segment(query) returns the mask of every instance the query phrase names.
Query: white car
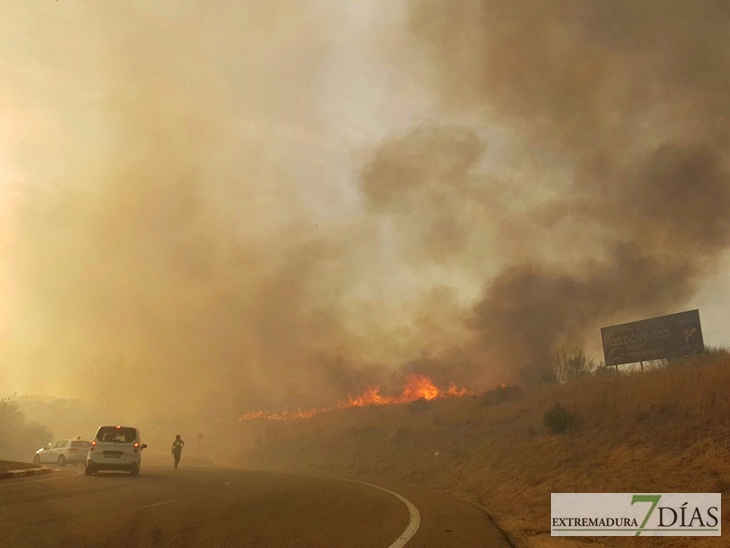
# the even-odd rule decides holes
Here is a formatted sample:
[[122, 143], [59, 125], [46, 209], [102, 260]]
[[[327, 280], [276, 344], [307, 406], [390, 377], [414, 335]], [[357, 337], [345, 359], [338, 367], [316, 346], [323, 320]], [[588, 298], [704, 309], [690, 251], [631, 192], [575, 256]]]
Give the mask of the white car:
[[90, 445], [89, 441], [82, 440], [78, 439], [71, 439], [55, 440], [47, 444], [36, 452], [33, 458], [33, 463], [37, 465], [42, 464], [57, 464], [61, 466], [68, 464], [84, 464], [86, 460]]
[[133, 427], [116, 425], [118, 426], [100, 426], [91, 444], [86, 461], [86, 475], [92, 475], [101, 470], [121, 470], [128, 471], [134, 476], [138, 475], [141, 466], [142, 452], [148, 445], [141, 443], [139, 430]]

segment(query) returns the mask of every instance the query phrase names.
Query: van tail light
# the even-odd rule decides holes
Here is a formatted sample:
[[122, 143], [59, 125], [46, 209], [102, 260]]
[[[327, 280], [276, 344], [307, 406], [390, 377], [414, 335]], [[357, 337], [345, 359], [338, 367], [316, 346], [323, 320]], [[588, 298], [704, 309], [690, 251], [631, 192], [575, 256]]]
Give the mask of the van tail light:
[[134, 451], [136, 454], [139, 450], [139, 442], [135, 442], [134, 445]]
[[93, 451], [95, 449], [96, 445], [96, 440], [92, 441], [90, 445], [90, 449], [88, 450]]

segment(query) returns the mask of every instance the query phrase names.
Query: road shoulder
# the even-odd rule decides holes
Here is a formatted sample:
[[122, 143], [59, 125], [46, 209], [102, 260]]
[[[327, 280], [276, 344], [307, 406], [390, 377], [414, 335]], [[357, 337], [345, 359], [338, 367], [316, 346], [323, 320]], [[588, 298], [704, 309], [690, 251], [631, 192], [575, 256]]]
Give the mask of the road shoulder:
[[8, 461], [0, 461], [0, 480], [7, 479], [44, 474], [52, 472], [52, 469], [44, 466], [35, 466], [29, 463], [23, 463]]

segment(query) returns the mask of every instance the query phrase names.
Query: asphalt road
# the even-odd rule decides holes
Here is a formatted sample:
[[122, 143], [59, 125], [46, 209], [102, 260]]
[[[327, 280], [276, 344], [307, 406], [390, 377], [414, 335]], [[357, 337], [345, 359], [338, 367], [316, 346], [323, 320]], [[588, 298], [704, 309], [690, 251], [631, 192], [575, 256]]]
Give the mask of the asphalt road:
[[81, 467], [69, 467], [46, 475], [0, 481], [0, 545], [17, 547], [70, 546], [289, 547], [389, 547], [414, 525], [413, 512], [398, 495], [411, 503], [420, 519], [418, 530], [407, 543], [408, 548], [429, 547], [508, 546], [506, 540], [479, 509], [447, 496], [403, 485], [381, 484], [387, 491], [363, 483], [322, 477], [211, 468], [168, 468], [144, 466], [138, 477], [112, 472], [86, 477]]

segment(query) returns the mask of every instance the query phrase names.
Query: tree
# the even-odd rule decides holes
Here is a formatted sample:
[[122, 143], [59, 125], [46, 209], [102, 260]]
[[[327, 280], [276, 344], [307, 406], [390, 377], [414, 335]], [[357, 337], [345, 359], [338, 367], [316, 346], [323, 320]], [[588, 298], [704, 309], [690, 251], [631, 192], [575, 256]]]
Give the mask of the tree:
[[23, 421], [23, 416], [20, 412], [18, 402], [13, 401], [8, 398], [2, 398], [0, 401], [0, 456], [4, 448], [9, 445]]
[[570, 352], [563, 350], [556, 351], [553, 367], [558, 382], [563, 383], [571, 382], [588, 376], [593, 372], [596, 367], [594, 360], [587, 357], [581, 348], [576, 348]]
[[3, 397], [0, 401], [0, 459], [31, 461], [34, 452], [44, 444], [51, 440], [52, 436], [47, 427], [38, 423], [26, 423], [24, 414], [19, 410], [19, 403]]

